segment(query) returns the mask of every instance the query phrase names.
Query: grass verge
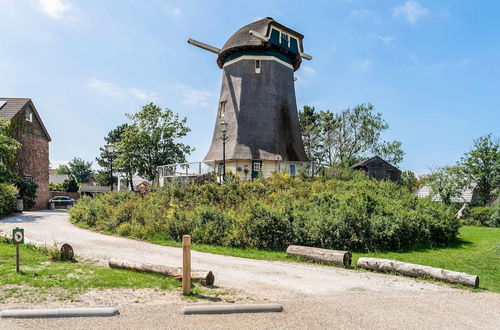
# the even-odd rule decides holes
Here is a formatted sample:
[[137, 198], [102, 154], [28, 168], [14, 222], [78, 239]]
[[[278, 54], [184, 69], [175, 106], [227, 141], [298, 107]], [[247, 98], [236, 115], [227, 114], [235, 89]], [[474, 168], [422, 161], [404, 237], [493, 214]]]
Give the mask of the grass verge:
[[[0, 242], [0, 303], [10, 298], [19, 298], [24, 301], [35, 302], [44, 301], [49, 295], [60, 300], [72, 299], [78, 294], [93, 290], [124, 288], [136, 289], [149, 288], [156, 290], [180, 291], [180, 282], [172, 278], [157, 274], [149, 274], [117, 269], [111, 269], [90, 264], [71, 262], [52, 262], [47, 254], [33, 247], [24, 245], [20, 245], [20, 274], [15, 273], [15, 247], [2, 238]], [[212, 294], [211, 289], [195, 284], [193, 288], [194, 299], [208, 297]]]

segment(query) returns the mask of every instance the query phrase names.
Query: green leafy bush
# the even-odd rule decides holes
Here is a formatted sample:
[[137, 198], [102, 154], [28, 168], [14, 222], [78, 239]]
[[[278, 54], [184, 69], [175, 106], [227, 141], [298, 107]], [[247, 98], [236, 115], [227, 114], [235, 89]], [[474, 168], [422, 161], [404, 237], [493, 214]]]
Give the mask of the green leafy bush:
[[500, 227], [500, 203], [496, 203], [491, 206], [477, 207], [470, 208], [465, 210], [462, 222], [467, 225], [479, 225], [493, 227]]
[[16, 185], [19, 190], [19, 194], [23, 200], [25, 210], [26, 209], [30, 209], [34, 207], [35, 206], [37, 194], [36, 193], [38, 188], [38, 184], [36, 182], [32, 181], [27, 181], [20, 179], [16, 184]]
[[296, 244], [328, 248], [372, 251], [377, 250], [397, 250], [416, 245], [442, 245], [456, 238], [459, 226], [452, 209], [440, 203], [418, 198], [403, 187], [388, 181], [380, 181], [355, 173], [345, 173], [335, 178], [322, 177], [317, 180], [293, 178], [288, 174], [277, 173], [268, 179], [258, 179], [251, 182], [232, 182], [222, 185], [207, 183], [200, 185], [189, 185], [173, 184], [143, 196], [129, 192], [118, 192], [101, 195], [95, 198], [83, 198], [70, 210], [72, 221], [101, 231], [145, 239], [181, 240], [183, 234], [191, 234], [194, 242], [217, 245], [279, 250], [283, 250], [290, 244]]
[[15, 186], [10, 184], [0, 183], [0, 216], [10, 215], [14, 211], [17, 197], [19, 192]]

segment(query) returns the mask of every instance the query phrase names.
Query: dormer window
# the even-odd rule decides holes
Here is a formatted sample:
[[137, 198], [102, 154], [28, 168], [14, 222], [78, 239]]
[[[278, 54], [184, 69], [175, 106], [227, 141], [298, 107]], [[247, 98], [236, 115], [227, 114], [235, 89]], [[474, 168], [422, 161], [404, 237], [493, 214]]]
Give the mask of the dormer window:
[[26, 111], [25, 116], [26, 121], [31, 122], [33, 121], [33, 113], [30, 111]]
[[289, 48], [290, 46], [290, 38], [288, 34], [281, 32], [281, 42], [282, 44], [286, 44]]

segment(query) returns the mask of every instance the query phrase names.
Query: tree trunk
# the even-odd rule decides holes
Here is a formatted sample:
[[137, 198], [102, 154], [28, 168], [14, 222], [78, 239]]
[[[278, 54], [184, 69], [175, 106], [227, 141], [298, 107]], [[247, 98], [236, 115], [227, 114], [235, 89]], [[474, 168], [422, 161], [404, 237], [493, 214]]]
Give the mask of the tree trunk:
[[351, 266], [352, 255], [350, 251], [342, 251], [325, 249], [303, 246], [291, 245], [287, 248], [286, 253], [301, 257], [321, 263], [332, 263], [337, 265], [346, 266]]
[[[109, 267], [111, 268], [124, 269], [136, 271], [140, 272], [155, 273], [173, 277], [177, 280], [182, 280], [182, 267], [173, 267], [155, 264], [132, 263], [121, 260], [113, 259], [109, 261]], [[211, 271], [197, 270], [191, 270], [191, 280], [200, 282], [207, 285], [214, 285], [214, 276]]]
[[371, 258], [359, 258], [358, 260], [357, 267], [375, 271], [388, 272], [395, 272], [412, 277], [427, 276], [442, 281], [470, 286], [477, 288], [479, 285], [479, 277], [475, 275], [471, 275], [466, 273], [451, 271], [433, 267], [401, 262], [387, 259]]

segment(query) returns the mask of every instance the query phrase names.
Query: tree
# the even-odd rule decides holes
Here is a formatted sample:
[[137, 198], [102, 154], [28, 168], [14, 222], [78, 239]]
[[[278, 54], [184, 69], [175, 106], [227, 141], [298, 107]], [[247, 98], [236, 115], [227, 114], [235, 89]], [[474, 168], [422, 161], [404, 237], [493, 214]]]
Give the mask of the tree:
[[452, 201], [452, 198], [457, 197], [461, 195], [463, 190], [467, 185], [467, 184], [463, 177], [462, 170], [459, 166], [445, 166], [432, 171], [432, 172], [428, 177], [428, 183], [431, 189], [431, 197], [438, 197], [445, 205], [450, 205]]
[[321, 158], [321, 139], [320, 114], [315, 112], [315, 108], [310, 106], [305, 105], [302, 111], [299, 111], [299, 122], [303, 140], [305, 151], [307, 156], [310, 161], [319, 162]]
[[64, 191], [69, 192], [78, 192], [79, 188], [78, 183], [74, 176], [70, 175], [70, 176], [68, 179], [64, 180], [63, 184], [62, 184]]
[[0, 183], [13, 183], [17, 181], [17, 176], [10, 170], [10, 166], [11, 166], [16, 156], [17, 151], [22, 145], [14, 139], [10, 137], [8, 133], [9, 129], [9, 125], [5, 123], [0, 119]]
[[[112, 154], [107, 150], [106, 146], [104, 146], [99, 149], [100, 150], [100, 154], [96, 159], [97, 162], [102, 169], [95, 174], [95, 178], [101, 186], [106, 186], [111, 185], [111, 165], [114, 165], [114, 173], [125, 173], [125, 178], [127, 182], [127, 186], [130, 182], [131, 189], [133, 190], [132, 178], [133, 174], [133, 169], [129, 168], [126, 163], [120, 167], [115, 161], [118, 155], [119, 151], [117, 151]], [[129, 124], [122, 124], [109, 132], [105, 138], [106, 144], [112, 144], [117, 145], [121, 141], [123, 134], [127, 128]], [[118, 182], [118, 178], [114, 175], [113, 180], [114, 183]]]
[[499, 189], [500, 185], [500, 153], [499, 142], [491, 140], [493, 135], [489, 134], [475, 140], [472, 149], [464, 155], [459, 163], [468, 182], [476, 184], [475, 191], [478, 193], [480, 205], [486, 205], [494, 196], [495, 189]]
[[79, 183], [82, 183], [90, 181], [92, 177], [93, 172], [91, 168], [92, 164], [92, 162], [87, 162], [80, 158], [74, 157], [69, 163], [68, 161], [68, 166], [70, 174], [70, 176], [73, 176], [75, 180]]
[[401, 173], [400, 184], [405, 187], [407, 187], [409, 191], [414, 192], [419, 189], [418, 182], [418, 180], [414, 172], [410, 171], [411, 170], [406, 170]]
[[60, 164], [56, 170], [56, 174], [63, 175], [70, 175], [71, 173], [70, 168], [65, 164]]
[[118, 144], [118, 155], [116, 160], [119, 166], [128, 166], [134, 169], [136, 173], [152, 181], [155, 179], [158, 166], [162, 165], [182, 162], [186, 161], [186, 155], [195, 150], [189, 146], [176, 141], [185, 136], [190, 130], [186, 125], [187, 118], [180, 119], [178, 115], [168, 108], [164, 110], [152, 103], [149, 104], [144, 106], [139, 112], [128, 116], [131, 123], [125, 130], [121, 140]]
[[[319, 161], [331, 165], [349, 166], [372, 153], [378, 154], [383, 158], [396, 165], [402, 161], [405, 152], [401, 149], [401, 142], [397, 141], [389, 142], [381, 141], [381, 133], [388, 129], [388, 125], [382, 117], [381, 113], [375, 113], [373, 104], [362, 104], [353, 108], [349, 108], [337, 113], [329, 111], [322, 111], [315, 116], [313, 107], [305, 107], [299, 118], [302, 128], [306, 130], [302, 133], [307, 145], [312, 140], [311, 147]], [[315, 127], [319, 128], [319, 134]]]

